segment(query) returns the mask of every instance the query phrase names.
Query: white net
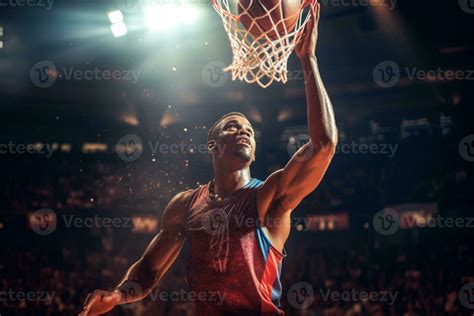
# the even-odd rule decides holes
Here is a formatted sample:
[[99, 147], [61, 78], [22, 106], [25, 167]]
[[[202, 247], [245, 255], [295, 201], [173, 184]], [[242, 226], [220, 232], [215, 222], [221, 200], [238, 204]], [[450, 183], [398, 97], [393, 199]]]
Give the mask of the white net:
[[[261, 87], [266, 88], [274, 81], [287, 83], [287, 63], [290, 55], [301, 36], [305, 25], [310, 20], [310, 9], [306, 10], [303, 0], [288, 0], [298, 2], [299, 9], [294, 17], [284, 17], [282, 5], [283, 0], [275, 1], [275, 6], [268, 8], [269, 0], [249, 0], [250, 5], [244, 7], [239, 3], [239, 11], [236, 5], [228, 0], [213, 0], [213, 6], [221, 17], [226, 31], [228, 35], [233, 53], [233, 62], [223, 70], [232, 72], [232, 80], [238, 79], [250, 83], [258, 83]], [[263, 29], [261, 23], [257, 23], [256, 19], [251, 19], [251, 24], [246, 27], [242, 24], [242, 17], [248, 18], [252, 16], [251, 8], [255, 9], [254, 3], [263, 11], [258, 16], [258, 21], [266, 20], [269, 27]], [[296, 19], [294, 26], [289, 29], [281, 18], [283, 16], [286, 22], [288, 18]]]

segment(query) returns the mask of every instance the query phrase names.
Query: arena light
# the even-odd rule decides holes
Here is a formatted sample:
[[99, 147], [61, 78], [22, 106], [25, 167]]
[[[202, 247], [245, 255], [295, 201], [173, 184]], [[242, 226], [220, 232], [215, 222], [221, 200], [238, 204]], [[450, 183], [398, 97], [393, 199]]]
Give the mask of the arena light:
[[179, 21], [185, 24], [191, 24], [195, 22], [199, 17], [200, 12], [198, 8], [188, 5], [180, 7], [179, 9], [181, 17]]
[[116, 10], [116, 11], [109, 12], [108, 15], [109, 19], [112, 24], [114, 24], [118, 23], [123, 22], [124, 17], [123, 16], [122, 12], [120, 10]]
[[115, 38], [116, 37], [121, 37], [127, 34], [128, 32], [127, 26], [124, 22], [124, 17], [121, 11], [120, 10], [116, 10], [108, 13], [108, 17], [111, 23], [111, 30]]
[[174, 27], [178, 23], [179, 16], [175, 10], [177, 8], [166, 6], [161, 7], [157, 6], [148, 6], [144, 8], [145, 22], [148, 28], [153, 31], [158, 30], [162, 30]]
[[127, 34], [128, 32], [126, 25], [122, 22], [120, 22], [111, 25], [111, 29], [114, 36], [118, 38], [119, 37], [121, 37]]
[[62, 143], [60, 147], [60, 151], [66, 153], [70, 153], [72, 148], [72, 144], [68, 143]]
[[106, 152], [108, 148], [107, 144], [99, 143], [84, 143], [82, 146], [82, 152], [86, 154], [91, 153], [95, 153]]
[[1, 40], [1, 39], [3, 36], [3, 28], [1, 25], [0, 27], [0, 49], [4, 48], [3, 47], [3, 40]]
[[156, 233], [158, 230], [158, 222], [156, 218], [152, 216], [133, 216], [132, 219], [133, 224], [133, 228], [132, 231], [136, 233]]
[[179, 25], [186, 24], [191, 24], [195, 22], [199, 17], [200, 12], [198, 8], [188, 5], [155, 5], [153, 6], [148, 6], [144, 8], [144, 12], [145, 22], [148, 28], [152, 31], [164, 30], [174, 28]]

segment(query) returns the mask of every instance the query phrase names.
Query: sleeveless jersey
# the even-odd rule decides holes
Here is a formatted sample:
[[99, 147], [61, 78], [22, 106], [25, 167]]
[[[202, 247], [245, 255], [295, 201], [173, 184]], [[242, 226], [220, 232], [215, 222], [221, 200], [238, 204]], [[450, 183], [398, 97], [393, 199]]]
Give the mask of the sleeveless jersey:
[[186, 277], [191, 291], [195, 296], [195, 303], [197, 315], [201, 316], [224, 315], [285, 315], [279, 307], [282, 288], [280, 280], [282, 258], [286, 257], [286, 251], [280, 252], [272, 244], [260, 225], [256, 200], [257, 189], [264, 183], [256, 179], [251, 179], [245, 186], [223, 201], [214, 201], [209, 198], [209, 183], [198, 188], [191, 198], [185, 229], [189, 245], [189, 253], [187, 258]]

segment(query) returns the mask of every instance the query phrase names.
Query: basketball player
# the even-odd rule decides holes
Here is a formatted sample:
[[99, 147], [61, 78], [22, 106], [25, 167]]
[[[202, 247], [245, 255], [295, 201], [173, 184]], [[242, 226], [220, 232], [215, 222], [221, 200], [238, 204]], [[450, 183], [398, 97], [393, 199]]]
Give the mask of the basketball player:
[[[307, 26], [302, 40], [295, 49], [303, 67], [307, 100], [307, 118], [310, 141], [299, 149], [284, 168], [273, 173], [263, 182], [251, 177], [249, 167], [255, 159], [256, 146], [253, 129], [247, 118], [241, 113], [232, 112], [220, 118], [208, 132], [208, 148], [213, 157], [214, 179], [198, 188], [179, 193], [171, 200], [164, 211], [160, 231], [147, 247], [142, 257], [131, 267], [113, 292], [98, 290], [88, 295], [81, 315], [94, 315], [106, 313], [117, 305], [138, 301], [147, 296], [159, 282], [180, 252], [186, 239], [190, 242], [186, 278], [192, 293], [213, 293], [221, 296], [223, 301], [195, 299], [196, 315], [285, 315], [279, 307], [281, 292], [280, 276], [282, 259], [286, 256], [284, 246], [290, 232], [290, 215], [300, 201], [317, 187], [325, 173], [334, 155], [337, 141], [337, 132], [332, 106], [320, 77], [315, 51], [318, 34], [319, 4], [313, 10], [313, 18]], [[135, 290], [129, 291], [132, 286]]]

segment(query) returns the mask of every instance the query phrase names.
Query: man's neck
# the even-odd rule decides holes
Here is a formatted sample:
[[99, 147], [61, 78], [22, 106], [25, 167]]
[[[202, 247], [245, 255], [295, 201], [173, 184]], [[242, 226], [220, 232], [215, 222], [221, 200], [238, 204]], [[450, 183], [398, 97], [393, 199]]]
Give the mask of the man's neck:
[[250, 169], [247, 167], [243, 169], [239, 170], [230, 170], [225, 167], [220, 169], [215, 167], [214, 176], [214, 194], [224, 199], [232, 194], [244, 186], [249, 182], [251, 178], [250, 173]]

